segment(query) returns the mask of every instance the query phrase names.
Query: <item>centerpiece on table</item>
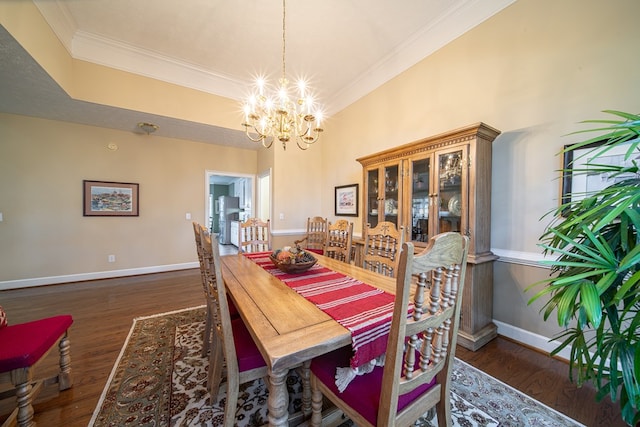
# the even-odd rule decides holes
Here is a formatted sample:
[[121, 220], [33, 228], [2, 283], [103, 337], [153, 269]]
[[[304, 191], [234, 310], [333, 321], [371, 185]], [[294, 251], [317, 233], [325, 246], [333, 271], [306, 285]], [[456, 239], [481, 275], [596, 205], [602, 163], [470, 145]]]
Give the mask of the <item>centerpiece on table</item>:
[[286, 246], [280, 249], [276, 249], [270, 256], [270, 259], [277, 268], [286, 273], [300, 273], [305, 271], [312, 267], [318, 261], [310, 252], [306, 251], [298, 246], [292, 247]]

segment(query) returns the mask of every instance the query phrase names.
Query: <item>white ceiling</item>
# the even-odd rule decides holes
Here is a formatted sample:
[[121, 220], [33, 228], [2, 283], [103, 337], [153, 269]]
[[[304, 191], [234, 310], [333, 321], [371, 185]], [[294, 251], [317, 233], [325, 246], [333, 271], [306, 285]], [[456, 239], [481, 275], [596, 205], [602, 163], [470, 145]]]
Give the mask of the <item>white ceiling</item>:
[[[0, 111], [31, 115], [133, 131], [138, 121], [151, 121], [160, 125], [158, 135], [227, 144], [242, 144], [240, 105], [255, 77], [260, 73], [275, 83], [282, 72], [282, 0], [276, 0], [33, 0], [72, 57], [238, 100], [238, 129], [226, 129], [71, 100], [22, 49], [4, 29], [0, 26], [0, 55], [10, 61], [0, 61], [0, 90], [10, 98], [0, 97]], [[289, 80], [306, 77], [328, 116], [336, 113], [515, 1], [508, 0], [289, 0], [286, 7], [286, 67]]]

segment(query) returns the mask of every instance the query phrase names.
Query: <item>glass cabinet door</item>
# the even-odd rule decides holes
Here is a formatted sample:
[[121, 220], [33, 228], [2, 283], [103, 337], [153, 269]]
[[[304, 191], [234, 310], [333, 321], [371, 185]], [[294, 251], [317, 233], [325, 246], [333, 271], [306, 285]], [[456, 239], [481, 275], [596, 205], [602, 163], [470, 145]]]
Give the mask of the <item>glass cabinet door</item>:
[[439, 201], [438, 218], [438, 233], [451, 231], [460, 232], [462, 227], [461, 220], [462, 216], [463, 200], [462, 186], [464, 168], [463, 165], [464, 154], [462, 148], [461, 150], [438, 154], [437, 156], [438, 168], [438, 187]]
[[379, 169], [378, 168], [367, 171], [366, 206], [366, 221], [364, 225], [369, 224], [374, 228], [378, 223], [380, 205], [379, 186]]
[[423, 159], [411, 161], [411, 213], [411, 240], [424, 242], [429, 240], [429, 209], [431, 196], [430, 191], [430, 179], [431, 169], [430, 171], [431, 157]]
[[397, 165], [387, 166], [384, 169], [384, 195], [383, 206], [380, 207], [383, 211], [382, 220], [391, 222], [398, 226], [399, 202], [399, 188], [400, 184], [398, 180], [399, 178], [399, 166]]

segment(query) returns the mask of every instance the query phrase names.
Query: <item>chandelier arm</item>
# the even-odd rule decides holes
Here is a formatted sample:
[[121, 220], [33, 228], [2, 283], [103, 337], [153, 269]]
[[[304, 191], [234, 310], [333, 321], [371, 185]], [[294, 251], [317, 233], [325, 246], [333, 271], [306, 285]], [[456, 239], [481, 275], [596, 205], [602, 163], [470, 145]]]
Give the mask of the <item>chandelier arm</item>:
[[257, 138], [253, 138], [250, 133], [249, 130], [250, 125], [244, 125], [245, 127], [245, 133], [248, 138], [252, 141], [255, 142], [259, 142], [263, 141], [266, 137], [266, 135], [264, 135], [257, 131], [253, 125], [254, 132], [259, 136]]

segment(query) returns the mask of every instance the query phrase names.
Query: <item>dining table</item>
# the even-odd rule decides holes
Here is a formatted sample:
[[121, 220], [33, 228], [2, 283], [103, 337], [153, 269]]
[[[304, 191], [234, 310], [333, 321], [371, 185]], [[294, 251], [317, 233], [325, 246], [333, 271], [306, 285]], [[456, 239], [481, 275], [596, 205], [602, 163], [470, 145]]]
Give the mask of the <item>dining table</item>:
[[[268, 420], [270, 426], [289, 426], [289, 399], [286, 384], [286, 378], [290, 370], [302, 365], [308, 366], [313, 358], [351, 344], [351, 332], [344, 327], [314, 304], [299, 294], [255, 262], [241, 254], [221, 256], [223, 279], [229, 296], [247, 327], [268, 366]], [[314, 254], [319, 265], [343, 274], [395, 295], [396, 280], [356, 266], [332, 259], [319, 254]], [[306, 401], [310, 408], [310, 394], [303, 399], [303, 407]]]

